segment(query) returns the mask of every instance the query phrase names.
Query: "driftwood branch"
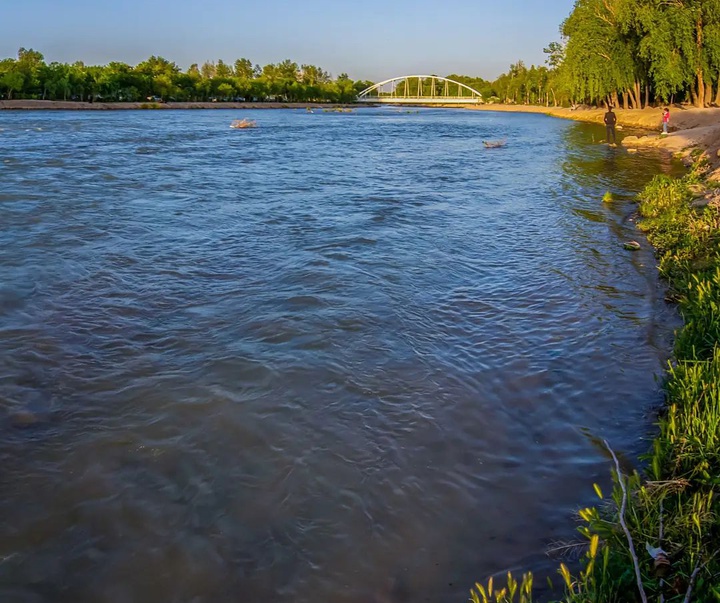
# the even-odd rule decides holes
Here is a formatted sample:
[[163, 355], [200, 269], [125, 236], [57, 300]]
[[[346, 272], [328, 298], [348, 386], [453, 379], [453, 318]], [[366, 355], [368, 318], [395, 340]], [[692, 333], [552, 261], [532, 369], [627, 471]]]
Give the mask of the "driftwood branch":
[[[662, 549], [662, 544], [664, 528], [663, 523], [663, 513], [664, 511], [663, 498], [660, 498], [659, 521], [659, 535], [658, 546]], [[659, 585], [661, 590], [659, 598], [659, 603], [665, 603], [665, 598], [662, 589], [664, 585], [664, 579], [660, 577]]]
[[647, 597], [644, 590], [639, 564], [632, 537], [625, 521], [625, 514], [627, 506], [628, 496], [626, 484], [620, 468], [619, 462], [614, 452], [606, 440], [602, 441], [613, 458], [618, 481], [622, 491], [622, 501], [620, 510], [619, 519], [627, 540], [634, 567], [638, 589], [642, 603], [647, 603]]

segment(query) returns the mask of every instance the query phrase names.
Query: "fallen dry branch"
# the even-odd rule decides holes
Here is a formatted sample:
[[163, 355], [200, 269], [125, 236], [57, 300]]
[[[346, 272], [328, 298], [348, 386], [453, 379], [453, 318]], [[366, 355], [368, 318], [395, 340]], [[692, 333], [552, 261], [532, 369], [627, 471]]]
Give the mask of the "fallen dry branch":
[[698, 575], [710, 562], [720, 551], [720, 549], [712, 553], [708, 559], [702, 565], [698, 562], [696, 566], [691, 575], [688, 587], [683, 603], [690, 603], [692, 591], [693, 588]]
[[610, 453], [614, 461], [617, 478], [622, 491], [622, 501], [620, 510], [619, 519], [627, 540], [634, 567], [638, 589], [642, 603], [647, 603], [647, 597], [644, 590], [639, 564], [632, 537], [625, 521], [625, 514], [627, 506], [628, 495], [624, 477], [621, 472], [619, 462], [614, 452], [606, 440], [603, 440], [604, 445]]

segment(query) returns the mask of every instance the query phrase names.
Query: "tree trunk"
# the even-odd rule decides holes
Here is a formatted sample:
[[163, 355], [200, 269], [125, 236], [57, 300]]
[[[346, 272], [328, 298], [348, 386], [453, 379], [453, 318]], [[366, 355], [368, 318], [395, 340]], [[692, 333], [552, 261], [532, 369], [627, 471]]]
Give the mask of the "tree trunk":
[[707, 82], [705, 88], [705, 101], [708, 105], [712, 102], [713, 92], [713, 87], [711, 82]]
[[720, 75], [718, 78], [717, 92], [715, 98], [715, 105], [720, 106]]
[[623, 109], [628, 109], [628, 102], [629, 102], [627, 89], [626, 91], [625, 89], [622, 94], [623, 101], [622, 99], [623, 106]]
[[612, 92], [612, 97], [611, 101], [614, 107], [618, 108], [620, 104], [617, 91]]
[[[698, 65], [696, 69], [697, 83], [697, 95], [696, 106], [702, 108], [705, 106], [705, 93], [704, 76], [702, 66]], [[702, 17], [699, 15], [696, 25], [696, 42], [698, 57], [702, 57], [703, 39], [703, 26]]]
[[650, 88], [649, 84], [646, 84], [645, 89], [645, 102], [644, 107], [648, 107], [650, 103], [649, 101], [650, 97]]
[[639, 109], [639, 93], [638, 89], [640, 85], [636, 82], [633, 88], [629, 89], [628, 92], [630, 98], [632, 109]]
[[634, 109], [642, 109], [641, 85], [639, 81], [635, 81], [634, 86]]
[[696, 106], [700, 108], [705, 108], [705, 89], [703, 73], [702, 69], [698, 67], [697, 74], [697, 90], [695, 98], [696, 98]]

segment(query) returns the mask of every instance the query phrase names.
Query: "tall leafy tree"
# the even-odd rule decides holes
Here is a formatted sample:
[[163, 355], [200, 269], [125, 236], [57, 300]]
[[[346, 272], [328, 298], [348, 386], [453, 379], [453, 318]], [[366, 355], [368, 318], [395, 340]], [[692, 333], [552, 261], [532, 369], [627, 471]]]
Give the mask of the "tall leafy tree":
[[720, 68], [720, 0], [641, 0], [638, 4], [634, 19], [642, 36], [640, 52], [649, 61], [650, 71], [659, 96], [665, 99], [689, 86], [694, 104], [700, 108], [712, 101], [712, 88], [708, 89], [708, 84], [717, 79]]
[[221, 59], [217, 61], [214, 77], [225, 79], [231, 78], [234, 74], [232, 68], [228, 65]]
[[43, 54], [32, 49], [19, 48], [16, 64], [16, 70], [22, 74], [24, 82], [23, 89], [31, 94], [39, 94], [41, 85], [40, 79], [45, 65]]
[[11, 59], [6, 59], [0, 62], [0, 89], [3, 89], [7, 95], [8, 99], [13, 99], [13, 93], [22, 91], [24, 85], [25, 79], [23, 75], [17, 67], [15, 60]]
[[235, 61], [234, 66], [234, 74], [236, 78], [239, 78], [244, 80], [248, 80], [252, 79], [258, 75], [255, 70], [252, 63], [249, 59], [245, 58], [240, 58]]
[[567, 82], [574, 97], [579, 100], [589, 99], [594, 102], [605, 100], [616, 105], [618, 93], [628, 93], [635, 107], [642, 107], [641, 86], [643, 82], [643, 69], [638, 57], [637, 38], [623, 26], [623, 3], [627, 0], [578, 0], [572, 12], [562, 25], [562, 33], [567, 39], [563, 67], [566, 71]]

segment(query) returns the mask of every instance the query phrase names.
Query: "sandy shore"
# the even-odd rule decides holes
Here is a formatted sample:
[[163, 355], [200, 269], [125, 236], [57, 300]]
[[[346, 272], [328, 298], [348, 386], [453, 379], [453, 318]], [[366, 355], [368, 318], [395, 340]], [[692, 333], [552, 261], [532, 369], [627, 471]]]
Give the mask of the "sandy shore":
[[0, 101], [0, 110], [134, 110], [147, 109], [151, 105], [152, 109], [165, 110], [214, 109], [265, 109], [304, 108], [308, 107], [317, 108], [356, 107], [356, 105], [325, 103], [288, 103], [266, 102], [259, 103], [245, 102], [178, 102], [156, 103], [147, 101], [141, 102], [116, 102], [110, 103], [96, 102], [92, 103], [71, 101], [15, 100]]

